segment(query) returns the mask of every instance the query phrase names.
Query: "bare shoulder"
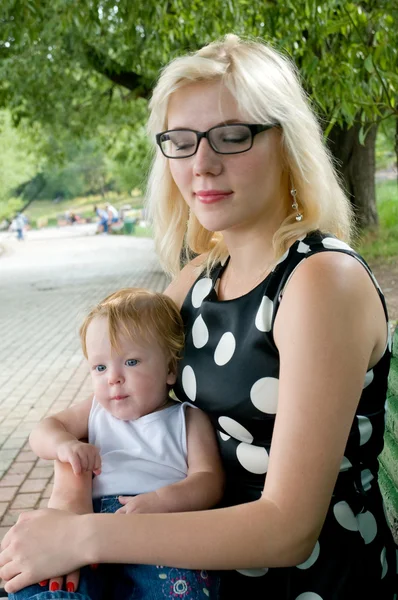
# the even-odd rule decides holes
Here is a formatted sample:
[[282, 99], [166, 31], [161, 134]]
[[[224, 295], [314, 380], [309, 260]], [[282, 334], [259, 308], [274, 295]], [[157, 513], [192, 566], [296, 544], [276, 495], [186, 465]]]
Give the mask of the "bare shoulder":
[[339, 324], [343, 327], [349, 323], [366, 329], [368, 334], [374, 340], [375, 354], [380, 355], [386, 339], [386, 320], [382, 304], [376, 288], [364, 266], [353, 256], [339, 252], [322, 252], [314, 255], [301, 262], [292, 276], [284, 292], [279, 311], [275, 321], [275, 341], [284, 338], [286, 327], [290, 327], [290, 316], [308, 324], [309, 322], [322, 324], [324, 333], [330, 323]]
[[167, 295], [176, 303], [180, 309], [188, 292], [200, 274], [202, 266], [206, 260], [206, 254], [203, 254], [196, 257], [187, 264], [183, 268], [168, 286], [164, 292]]

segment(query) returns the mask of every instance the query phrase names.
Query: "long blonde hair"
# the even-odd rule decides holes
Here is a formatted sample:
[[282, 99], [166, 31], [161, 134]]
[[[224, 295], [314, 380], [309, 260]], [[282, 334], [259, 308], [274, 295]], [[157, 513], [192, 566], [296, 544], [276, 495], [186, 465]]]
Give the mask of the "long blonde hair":
[[[177, 90], [194, 82], [221, 81], [232, 94], [245, 118], [255, 123], [280, 123], [282, 130], [282, 147], [287, 170], [297, 192], [297, 199], [303, 218], [300, 222], [296, 221], [294, 212], [286, 207], [286, 217], [272, 239], [276, 261], [297, 238], [317, 229], [331, 233], [345, 241], [350, 242], [352, 214], [351, 206], [341, 187], [330, 155], [324, 143], [321, 129], [300, 82], [295, 66], [288, 59], [265, 43], [241, 39], [231, 33], [219, 41], [213, 42], [195, 53], [177, 58], [165, 67], [161, 73], [150, 102], [149, 135], [154, 142], [156, 133], [167, 130], [167, 115], [170, 98]], [[171, 176], [168, 159], [157, 149], [153, 162], [148, 184], [147, 200], [150, 217], [153, 223], [156, 248], [165, 272], [176, 275], [180, 268], [182, 255], [206, 253], [206, 260], [202, 267], [208, 270], [216, 263], [226, 258], [227, 250], [221, 233], [206, 230], [188, 207]]]

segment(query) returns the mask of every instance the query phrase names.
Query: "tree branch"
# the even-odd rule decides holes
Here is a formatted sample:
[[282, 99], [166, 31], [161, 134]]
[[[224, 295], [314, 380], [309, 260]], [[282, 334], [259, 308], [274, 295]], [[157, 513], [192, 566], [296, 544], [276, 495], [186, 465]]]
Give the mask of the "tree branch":
[[148, 98], [150, 94], [151, 90], [144, 78], [136, 73], [129, 71], [124, 71], [119, 64], [102, 55], [99, 51], [85, 42], [83, 42], [83, 46], [86, 57], [93, 69], [102, 75], [106, 77], [115, 84], [126, 88], [134, 92], [135, 97], [141, 97]]

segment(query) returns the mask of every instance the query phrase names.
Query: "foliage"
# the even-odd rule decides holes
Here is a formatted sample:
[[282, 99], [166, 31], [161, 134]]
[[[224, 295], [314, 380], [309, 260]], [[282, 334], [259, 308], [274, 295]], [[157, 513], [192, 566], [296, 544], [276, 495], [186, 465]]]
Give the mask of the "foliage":
[[326, 122], [352, 124], [355, 118], [361, 118], [364, 123], [396, 114], [398, 37], [397, 28], [398, 8], [395, 0], [363, 0], [356, 2], [341, 0], [286, 0], [282, 3], [274, 0], [214, 0], [210, 3], [176, 0], [162, 2], [148, 0], [79, 0], [79, 3], [62, 0], [3, 0], [1, 22], [4, 33], [0, 51], [0, 104], [9, 106], [16, 121], [25, 118], [69, 129], [79, 135], [85, 129], [93, 130], [110, 111], [117, 119], [134, 96], [148, 97], [159, 70], [170, 58], [188, 50], [193, 50], [228, 32], [265, 38], [292, 56], [302, 72], [306, 87]]

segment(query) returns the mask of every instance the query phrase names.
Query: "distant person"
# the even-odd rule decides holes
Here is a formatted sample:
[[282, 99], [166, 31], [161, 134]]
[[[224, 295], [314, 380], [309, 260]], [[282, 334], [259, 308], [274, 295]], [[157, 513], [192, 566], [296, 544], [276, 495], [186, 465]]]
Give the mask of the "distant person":
[[98, 227], [97, 231], [100, 233], [108, 233], [108, 225], [109, 219], [108, 214], [106, 210], [102, 209], [95, 205], [94, 207], [94, 211], [98, 217], [99, 219]]
[[[126, 288], [113, 293], [93, 308], [85, 319], [80, 330], [83, 353], [87, 358], [92, 380], [94, 396], [41, 421], [31, 433], [30, 442], [38, 456], [70, 464], [76, 476], [91, 470], [94, 475], [92, 492], [95, 513], [163, 513], [192, 511], [210, 508], [222, 498], [223, 479], [215, 434], [207, 416], [198, 409], [171, 399], [169, 392], [177, 377], [177, 366], [184, 343], [183, 321], [174, 302], [165, 295], [137, 288]], [[218, 577], [203, 571], [136, 564], [102, 565], [94, 572], [89, 568], [82, 571], [79, 589], [79, 599], [96, 600], [103, 588], [103, 575], [109, 577], [109, 567], [116, 587], [115, 598], [150, 598], [154, 600], [173, 597], [200, 600], [216, 600], [218, 596]], [[50, 592], [35, 584], [12, 597], [16, 600], [32, 598], [45, 600]], [[80, 438], [88, 438], [89, 443], [81, 442]], [[68, 591], [74, 591], [69, 583]]]
[[109, 232], [111, 229], [113, 224], [117, 223], [119, 220], [119, 214], [116, 208], [112, 205], [108, 203], [106, 205], [106, 209], [108, 216], [108, 226]]
[[27, 222], [27, 220], [22, 213], [17, 213], [17, 215], [13, 220], [10, 227], [11, 230], [16, 231], [17, 235], [17, 239], [20, 241], [24, 241], [24, 229]]

